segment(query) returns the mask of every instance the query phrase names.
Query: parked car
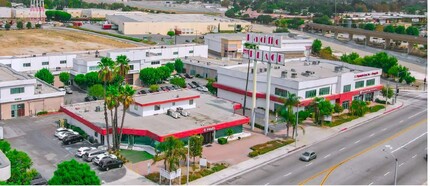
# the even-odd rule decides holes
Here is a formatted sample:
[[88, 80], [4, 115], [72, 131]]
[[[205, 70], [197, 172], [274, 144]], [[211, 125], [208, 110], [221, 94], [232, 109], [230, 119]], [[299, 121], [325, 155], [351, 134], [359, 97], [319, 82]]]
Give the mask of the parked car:
[[61, 87], [57, 89], [61, 90], [59, 91], [66, 91], [64, 87]]
[[65, 132], [75, 132], [71, 129], [63, 128], [59, 128], [57, 129], [56, 130], [56, 131], [54, 135], [54, 136], [59, 137], [59, 134]]
[[86, 98], [85, 96], [85, 101], [88, 102], [97, 100], [97, 97], [93, 96], [87, 96]]
[[48, 185], [48, 181], [44, 178], [38, 173], [30, 182], [30, 185]]
[[186, 73], [185, 76], [186, 78], [191, 79], [193, 78], [193, 76]]
[[300, 156], [300, 160], [308, 162], [312, 160], [317, 158], [317, 156], [315, 152], [311, 151], [307, 151], [305, 152]]
[[120, 160], [118, 159], [106, 158], [102, 160], [101, 160], [99, 164], [100, 169], [108, 171], [109, 170], [113, 168], [121, 168], [123, 166], [123, 162]]
[[176, 89], [181, 89], [181, 87], [177, 85], [173, 85], [172, 87], [174, 87]]
[[148, 93], [144, 90], [141, 90], [140, 93], [142, 94], [146, 94]]
[[169, 91], [172, 90], [171, 87], [167, 86], [163, 87], [167, 90], [165, 91]]
[[87, 152], [82, 156], [83, 160], [84, 160], [88, 162], [94, 161], [92, 160], [97, 156], [101, 154], [105, 154], [107, 152], [104, 150], [95, 150]]
[[73, 132], [67, 131], [63, 132], [60, 132], [58, 136], [59, 139], [62, 140], [66, 137], [72, 135], [78, 135], [79, 133], [72, 131]]
[[178, 75], [180, 78], [184, 78], [186, 77], [182, 74], [178, 74]]
[[192, 81], [192, 85], [193, 83], [196, 87], [200, 87], [202, 86], [198, 83], [194, 81]]
[[65, 87], [65, 90], [67, 94], [73, 94], [73, 90], [69, 87]]
[[166, 91], [168, 90], [164, 87], [160, 87], [160, 88], [162, 91]]
[[94, 150], [96, 150], [96, 148], [94, 147], [80, 147], [77, 151], [75, 155], [77, 157], [82, 158], [83, 155], [87, 152]]
[[193, 84], [191, 83], [188, 83], [189, 86], [194, 89], [195, 88], [197, 87]]
[[118, 157], [113, 154], [101, 154], [97, 156], [96, 156], [93, 161], [93, 162], [95, 165], [99, 165], [102, 160], [107, 158], [116, 159], [118, 159], [116, 158]]
[[73, 143], [80, 142], [81, 142], [85, 139], [80, 135], [71, 135], [64, 137], [64, 139], [62, 141], [64, 145], [75, 144]]
[[204, 92], [208, 92], [208, 89], [206, 87], [200, 86], [202, 87], [198, 87], [196, 90]]

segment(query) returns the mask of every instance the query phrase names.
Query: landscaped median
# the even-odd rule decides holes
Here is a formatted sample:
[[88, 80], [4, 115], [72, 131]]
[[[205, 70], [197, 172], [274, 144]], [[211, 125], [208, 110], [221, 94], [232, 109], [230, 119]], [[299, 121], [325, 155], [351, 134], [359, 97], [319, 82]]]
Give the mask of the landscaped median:
[[256, 157], [256, 156], [264, 154], [274, 150], [292, 143], [296, 140], [289, 138], [287, 139], [278, 139], [261, 144], [256, 145], [251, 147], [251, 150], [254, 150], [247, 155], [250, 157]]
[[[360, 116], [355, 115], [348, 113], [344, 114], [343, 114], [336, 116], [334, 116], [334, 121], [324, 123], [324, 126], [333, 127], [340, 125], [344, 123], [349, 122], [356, 119], [360, 118]], [[383, 105], [377, 105], [373, 106], [367, 107], [365, 112], [368, 113], [373, 113], [385, 108], [385, 106]], [[363, 117], [365, 115], [364, 113]]]
[[104, 35], [115, 37], [123, 39], [125, 39], [137, 42], [141, 42], [146, 44], [153, 45], [157, 44], [156, 42], [142, 39], [131, 37], [123, 35], [110, 33], [106, 32], [98, 31], [93, 30], [79, 27], [73, 26], [72, 26], [68, 28], [72, 28], [85, 31], [91, 32]]
[[[196, 164], [194, 165], [190, 165], [189, 182], [193, 181], [198, 179], [209, 175], [222, 170], [228, 167], [228, 164], [222, 163], [218, 163], [212, 164], [208, 163], [207, 167], [200, 167], [200, 166]], [[159, 183], [160, 181], [160, 174], [159, 172], [155, 172], [147, 175], [145, 177], [155, 183]], [[186, 184], [187, 178], [186, 172], [187, 171], [183, 171], [181, 178], [181, 183], [178, 183], [178, 179], [172, 180], [172, 184]], [[185, 169], [186, 170], [186, 166]]]

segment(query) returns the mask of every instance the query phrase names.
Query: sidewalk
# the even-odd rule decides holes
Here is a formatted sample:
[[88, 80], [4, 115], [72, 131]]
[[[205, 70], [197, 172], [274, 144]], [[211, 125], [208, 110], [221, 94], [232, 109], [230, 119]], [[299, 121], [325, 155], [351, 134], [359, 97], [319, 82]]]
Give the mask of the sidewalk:
[[125, 166], [127, 173], [126, 171], [126, 175], [120, 179], [115, 181], [106, 183], [102, 183], [102, 184], [113, 185], [157, 185], [143, 176], [140, 175], [130, 169], [126, 167]]
[[[358, 126], [362, 124], [367, 121], [375, 119], [400, 108], [403, 106], [403, 102], [400, 99], [396, 104], [387, 106], [387, 109], [383, 109], [377, 112], [373, 113], [366, 114], [365, 116], [339, 126], [328, 128], [309, 126], [306, 127], [306, 135], [300, 135], [302, 132], [298, 132], [299, 136], [297, 142], [297, 147], [293, 144], [288, 145], [275, 150], [269, 153], [255, 157], [232, 166], [226, 169], [221, 171], [199, 179], [194, 181], [189, 184], [194, 185], [209, 185], [218, 184], [229, 179], [241, 174], [251, 171], [259, 167], [268, 163], [273, 162], [287, 156], [297, 150], [335, 136], [340, 133]], [[319, 135], [311, 135], [317, 133]]]

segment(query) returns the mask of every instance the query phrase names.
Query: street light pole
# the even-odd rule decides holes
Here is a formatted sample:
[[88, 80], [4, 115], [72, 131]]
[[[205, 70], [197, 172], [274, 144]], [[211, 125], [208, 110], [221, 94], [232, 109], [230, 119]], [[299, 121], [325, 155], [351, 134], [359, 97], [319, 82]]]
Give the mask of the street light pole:
[[294, 136], [295, 140], [295, 147], [297, 147], [297, 135], [298, 121], [298, 105], [296, 105], [296, 121], [295, 132]]
[[385, 99], [386, 97], [385, 102], [385, 110], [387, 110], [388, 94], [389, 84], [390, 83], [387, 83], [386, 90], [386, 94]]
[[391, 155], [395, 161], [395, 166], [394, 181], [394, 185], [397, 185], [397, 174], [398, 160], [394, 155], [393, 153], [390, 153], [386, 151], [385, 150], [384, 148], [383, 151]]
[[190, 137], [188, 137], [188, 146], [187, 151], [188, 149], [187, 156], [187, 175], [186, 182], [188, 186], [189, 183], [189, 164], [190, 150]]

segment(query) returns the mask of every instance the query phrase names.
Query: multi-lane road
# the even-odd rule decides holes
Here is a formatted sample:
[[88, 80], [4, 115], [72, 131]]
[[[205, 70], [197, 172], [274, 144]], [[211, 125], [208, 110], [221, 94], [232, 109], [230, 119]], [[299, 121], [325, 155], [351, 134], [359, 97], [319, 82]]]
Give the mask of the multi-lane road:
[[[228, 180], [221, 184], [252, 185], [283, 185], [290, 184], [294, 185], [301, 184], [344, 184], [377, 185], [394, 184], [395, 164], [394, 156], [398, 159], [397, 170], [397, 184], [424, 184], [427, 180], [427, 161], [423, 158], [427, 151], [427, 98], [426, 93], [415, 93], [402, 92], [397, 99], [406, 103], [401, 109], [370, 121], [353, 129], [344, 132], [334, 137], [301, 150], [277, 161], [266, 164], [246, 173]], [[316, 151], [318, 158], [309, 162], [298, 161], [300, 154], [308, 150]]]

